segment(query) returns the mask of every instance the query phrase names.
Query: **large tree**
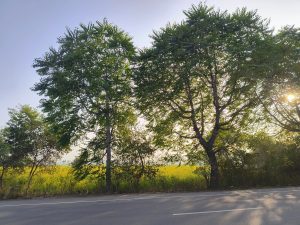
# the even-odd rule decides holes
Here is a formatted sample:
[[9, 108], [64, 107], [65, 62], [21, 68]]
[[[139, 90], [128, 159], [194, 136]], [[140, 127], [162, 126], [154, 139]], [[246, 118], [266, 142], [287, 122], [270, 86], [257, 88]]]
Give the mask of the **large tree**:
[[41, 102], [44, 111], [47, 115], [47, 119], [52, 125], [55, 132], [61, 136], [60, 141], [63, 146], [69, 145], [78, 141], [88, 146], [89, 151], [84, 147], [81, 157], [87, 158], [81, 162], [86, 162], [92, 160], [96, 163], [101, 163], [104, 157], [106, 157], [106, 188], [108, 192], [111, 191], [111, 164], [112, 150], [115, 132], [119, 125], [127, 122], [127, 116], [131, 114], [130, 100], [131, 92], [131, 69], [130, 62], [135, 53], [135, 50], [129, 36], [117, 27], [104, 20], [103, 22], [96, 22], [95, 24], [83, 25], [73, 30], [68, 29], [66, 34], [58, 39], [58, 43], [59, 47], [57, 49], [51, 48], [44, 57], [35, 60], [34, 66], [41, 77], [40, 83], [35, 84], [33, 89], [45, 97]]
[[219, 171], [217, 155], [220, 148], [216, 148], [216, 142], [222, 130], [236, 129], [244, 123], [251, 110], [256, 104], [257, 84], [259, 79], [269, 75], [272, 59], [273, 38], [267, 22], [259, 17], [256, 12], [243, 9], [238, 10], [231, 14], [200, 4], [185, 12], [187, 19], [179, 24], [169, 25], [152, 35], [153, 43], [152, 47], [141, 51], [134, 78], [136, 86], [136, 95], [139, 101], [140, 108], [148, 117], [150, 122], [158, 133], [166, 136], [175, 135], [179, 137], [189, 139], [189, 143], [198, 144], [205, 153], [211, 168], [210, 173], [210, 188], [217, 188], [219, 184]]

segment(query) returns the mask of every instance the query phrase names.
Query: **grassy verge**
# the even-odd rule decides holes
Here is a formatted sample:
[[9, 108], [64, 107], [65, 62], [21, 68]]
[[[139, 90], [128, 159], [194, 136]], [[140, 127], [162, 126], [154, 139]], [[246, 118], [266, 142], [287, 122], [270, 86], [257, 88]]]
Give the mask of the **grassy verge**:
[[[73, 174], [71, 167], [67, 166], [57, 166], [41, 169], [39, 170], [33, 180], [28, 193], [28, 197], [40, 196], [49, 197], [47, 196], [68, 195], [78, 194], [81, 195], [104, 193], [105, 189], [105, 181], [90, 177], [80, 181], [76, 180]], [[187, 191], [197, 191], [206, 189], [205, 181], [204, 178], [193, 173], [196, 167], [190, 166], [165, 166], [159, 168], [158, 175], [152, 179], [142, 179], [137, 190], [129, 181], [123, 180], [113, 182], [113, 188], [116, 193], [145, 192], [164, 192]], [[0, 193], [0, 198], [9, 198], [26, 197], [24, 195], [26, 187], [28, 170], [22, 171], [24, 172], [10, 171], [5, 177], [3, 189]]]

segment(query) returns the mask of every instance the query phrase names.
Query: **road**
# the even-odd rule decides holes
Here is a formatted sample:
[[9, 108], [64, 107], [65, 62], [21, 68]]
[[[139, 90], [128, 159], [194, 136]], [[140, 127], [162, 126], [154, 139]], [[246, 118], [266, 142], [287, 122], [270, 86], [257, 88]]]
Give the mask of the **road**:
[[272, 189], [263, 189], [236, 191], [203, 192], [195, 193], [146, 194], [118, 195], [94, 197], [76, 197], [22, 200], [14, 200], [0, 201], [0, 225], [219, 225], [269, 225], [273, 224], [290, 225], [300, 225], [300, 188], [274, 188]]

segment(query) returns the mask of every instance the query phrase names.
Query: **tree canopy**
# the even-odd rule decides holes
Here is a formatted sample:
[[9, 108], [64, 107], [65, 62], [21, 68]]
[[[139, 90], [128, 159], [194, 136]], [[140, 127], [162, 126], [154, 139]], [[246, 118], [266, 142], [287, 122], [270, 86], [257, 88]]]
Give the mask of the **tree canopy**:
[[[184, 152], [189, 162], [201, 161], [210, 164], [209, 184], [210, 188], [218, 188], [220, 179], [219, 158], [222, 153], [241, 143], [238, 138], [247, 134], [246, 130], [253, 121], [263, 119], [263, 123], [271, 119], [282, 128], [298, 132], [300, 119], [299, 99], [289, 93], [299, 92], [299, 29], [292, 27], [286, 27], [276, 33], [269, 26], [268, 20], [261, 18], [256, 11], [250, 11], [245, 8], [239, 9], [231, 13], [210, 7], [204, 4], [198, 4], [184, 12], [186, 19], [180, 23], [170, 24], [152, 34], [152, 45], [136, 53], [135, 48], [128, 34], [105, 20], [94, 24], [81, 25], [73, 30], [67, 29], [66, 33], [58, 39], [58, 48], [52, 48], [41, 58], [36, 59], [34, 65], [41, 78], [32, 89], [42, 95], [41, 105], [53, 132], [57, 134], [61, 147], [69, 147], [75, 144], [81, 147], [81, 153], [73, 164], [79, 177], [85, 177], [89, 172], [88, 168], [98, 166], [100, 175], [105, 165], [106, 191], [111, 192], [111, 170], [113, 162], [129, 171], [135, 170], [137, 184], [145, 169], [144, 165], [151, 161], [156, 149], [173, 151], [172, 160], [181, 159]], [[144, 137], [137, 137], [133, 128], [139, 118], [145, 118], [147, 127], [152, 129], [142, 133]]]
[[7, 123], [5, 128], [2, 130], [0, 138], [0, 148], [1, 152], [0, 161], [0, 165], [2, 168], [2, 174], [0, 178], [1, 184], [5, 172], [9, 168], [17, 168], [21, 169], [26, 166], [30, 170], [27, 190], [28, 189], [31, 181], [38, 167], [51, 164], [56, 162], [57, 158], [67, 151], [58, 145], [58, 139], [56, 135], [51, 132], [49, 125], [44, 120], [41, 114], [35, 109], [27, 105], [23, 105], [15, 109], [10, 109], [9, 113], [10, 119]]
[[51, 122], [53, 129], [60, 137], [60, 142], [62, 146], [67, 146], [79, 140], [84, 143], [92, 151], [88, 151], [84, 148], [82, 157], [87, 157], [99, 165], [106, 156], [106, 171], [107, 191], [110, 191], [111, 174], [110, 170], [112, 145], [114, 141], [114, 135], [118, 127], [125, 123], [129, 122], [133, 115], [130, 103], [131, 91], [131, 60], [135, 54], [135, 50], [130, 37], [116, 26], [112, 25], [105, 20], [102, 22], [96, 22], [95, 24], [83, 25], [73, 30], [68, 29], [66, 34], [58, 39], [59, 49], [50, 48], [43, 58], [36, 59], [34, 65], [41, 78], [40, 82], [34, 85], [33, 90], [44, 96], [41, 102], [43, 109], [47, 114], [47, 121]]
[[277, 48], [276, 52], [277, 62], [273, 67], [273, 76], [268, 77], [262, 85], [263, 93], [260, 97], [260, 100], [263, 105], [266, 112], [274, 123], [284, 129], [294, 132], [300, 132], [300, 110], [299, 106], [300, 102], [299, 96], [300, 90], [300, 38], [300, 29], [290, 26], [286, 26], [279, 31], [274, 37]]
[[214, 146], [222, 130], [238, 129], [246, 120], [251, 110], [257, 103], [257, 95], [261, 91], [257, 88], [259, 82], [272, 75], [270, 67], [276, 62], [271, 51], [275, 51], [273, 33], [269, 28], [267, 21], [263, 19], [254, 11], [248, 11], [244, 8], [231, 13], [219, 10], [200, 4], [185, 12], [187, 19], [179, 24], [169, 25], [152, 35], [153, 43], [151, 47], [140, 52], [138, 64], [134, 79], [136, 83], [136, 94], [139, 100], [140, 109], [146, 114], [160, 135], [177, 135], [192, 140], [196, 146], [200, 145], [207, 155], [211, 170], [210, 186], [214, 188], [218, 186], [219, 172], [216, 156], [219, 150]]

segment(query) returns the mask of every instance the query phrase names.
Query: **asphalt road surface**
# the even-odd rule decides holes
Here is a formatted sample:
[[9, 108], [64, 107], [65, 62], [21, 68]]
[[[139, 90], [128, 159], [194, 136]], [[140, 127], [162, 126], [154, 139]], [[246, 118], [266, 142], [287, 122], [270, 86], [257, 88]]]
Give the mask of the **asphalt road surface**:
[[57, 198], [26, 200], [16, 200], [0, 201], [0, 225], [220, 225], [268, 225], [272, 224], [291, 225], [300, 225], [300, 188], [279, 188], [275, 189], [267, 189], [236, 191], [202, 192], [196, 193], [149, 194], [131, 195], [119, 195], [96, 197]]

